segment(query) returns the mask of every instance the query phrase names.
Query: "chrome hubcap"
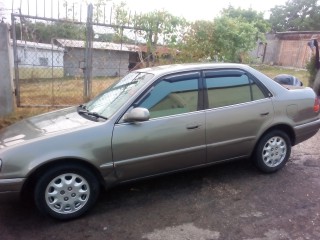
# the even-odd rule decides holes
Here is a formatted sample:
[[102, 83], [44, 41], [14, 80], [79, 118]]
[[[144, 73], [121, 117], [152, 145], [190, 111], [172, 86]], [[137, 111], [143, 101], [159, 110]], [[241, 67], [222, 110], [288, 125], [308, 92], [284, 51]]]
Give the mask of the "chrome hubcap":
[[54, 211], [58, 213], [67, 214], [73, 213], [77, 211], [83, 207], [87, 202], [89, 198], [90, 194], [90, 188], [88, 182], [81, 176], [77, 174], [72, 173], [63, 174], [58, 176], [51, 181], [48, 185], [46, 189], [45, 196], [46, 202], [49, 208]]
[[269, 167], [275, 167], [281, 164], [282, 162], [285, 158], [287, 151], [287, 147], [286, 143], [284, 139], [278, 136], [274, 136], [276, 137], [273, 137], [267, 141], [263, 148], [262, 155], [263, 160], [265, 164]]

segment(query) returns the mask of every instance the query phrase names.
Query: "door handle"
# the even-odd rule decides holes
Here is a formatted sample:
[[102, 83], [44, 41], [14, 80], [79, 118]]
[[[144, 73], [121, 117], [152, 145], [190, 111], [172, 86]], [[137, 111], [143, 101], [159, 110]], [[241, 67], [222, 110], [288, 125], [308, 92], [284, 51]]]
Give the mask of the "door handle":
[[261, 116], [265, 116], [269, 115], [269, 112], [265, 112], [260, 114]]
[[186, 128], [189, 129], [189, 130], [198, 128], [200, 125], [190, 124], [191, 125], [187, 125]]

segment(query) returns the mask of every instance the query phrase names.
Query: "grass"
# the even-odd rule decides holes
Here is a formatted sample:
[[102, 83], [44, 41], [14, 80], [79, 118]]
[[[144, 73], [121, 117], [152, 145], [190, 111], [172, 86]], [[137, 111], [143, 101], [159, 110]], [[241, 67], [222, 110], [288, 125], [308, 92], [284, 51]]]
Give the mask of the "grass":
[[28, 68], [24, 67], [19, 67], [19, 78], [21, 79], [25, 79], [44, 78], [59, 78], [63, 77], [63, 68], [61, 67], [52, 68], [44, 67], [32, 67]]
[[[56, 78], [54, 79], [30, 79], [21, 81], [20, 86], [20, 98], [21, 106], [36, 106], [43, 105], [56, 106], [63, 105], [61, 106], [74, 105], [79, 104], [85, 101], [83, 97], [84, 93], [83, 84], [83, 78]], [[93, 80], [92, 85], [92, 97], [95, 96], [104, 89], [105, 89], [114, 82], [116, 78], [98, 78]]]
[[[55, 79], [24, 79], [21, 83], [20, 89], [21, 93], [21, 101], [26, 107], [16, 107], [14, 113], [4, 117], [0, 117], [0, 129], [5, 127], [25, 118], [43, 113], [57, 109], [56, 107], [49, 107], [56, 105], [76, 105], [84, 102], [83, 95], [83, 79], [62, 79], [57, 78]], [[117, 78], [96, 78], [92, 84], [92, 95], [94, 96], [113, 83]], [[45, 107], [32, 107], [32, 105], [41, 105]]]
[[[32, 105], [36, 104], [43, 105], [75, 105], [83, 102], [83, 78], [75, 79], [69, 79], [57, 78], [55, 79], [24, 79], [20, 86], [21, 96], [21, 100], [24, 105]], [[295, 76], [302, 81], [306, 87], [308, 84], [308, 72], [303, 69], [296, 69], [273, 66], [261, 65], [255, 65], [254, 68], [262, 72], [271, 78], [273, 78], [279, 74], [290, 74]], [[53, 107], [25, 107], [23, 108], [16, 108], [14, 113], [5, 117], [0, 117], [0, 129], [24, 118], [53, 110]], [[98, 78], [93, 80], [92, 88], [93, 96], [94, 96], [114, 82], [116, 78]]]
[[279, 74], [287, 74], [292, 75], [298, 78], [304, 85], [304, 86], [308, 86], [309, 76], [309, 74], [307, 70], [303, 69], [298, 69], [290, 68], [275, 66], [264, 65], [260, 65], [258, 66], [251, 66], [254, 68], [260, 71], [269, 77], [272, 78]]

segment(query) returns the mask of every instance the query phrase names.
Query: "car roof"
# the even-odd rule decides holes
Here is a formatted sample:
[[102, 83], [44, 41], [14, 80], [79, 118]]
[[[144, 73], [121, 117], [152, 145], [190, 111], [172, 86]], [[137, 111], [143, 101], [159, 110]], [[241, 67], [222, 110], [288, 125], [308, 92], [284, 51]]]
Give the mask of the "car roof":
[[138, 72], [142, 72], [151, 73], [159, 76], [160, 75], [174, 73], [187, 71], [198, 70], [206, 70], [221, 69], [236, 68], [246, 70], [252, 69], [248, 65], [232, 63], [189, 63], [187, 64], [179, 64], [165, 65], [152, 67], [148, 68], [144, 68], [136, 70], [134, 71]]

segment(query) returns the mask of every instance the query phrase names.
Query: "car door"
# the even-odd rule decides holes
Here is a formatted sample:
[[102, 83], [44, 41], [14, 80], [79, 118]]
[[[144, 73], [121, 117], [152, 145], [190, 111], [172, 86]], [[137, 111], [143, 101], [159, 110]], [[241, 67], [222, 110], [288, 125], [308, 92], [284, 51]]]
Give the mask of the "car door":
[[204, 73], [204, 84], [206, 88], [205, 94], [206, 112], [206, 130], [207, 158], [209, 162], [221, 161], [231, 159], [246, 157], [251, 153], [258, 135], [272, 123], [274, 113], [272, 101], [270, 97], [271, 93], [256, 80], [252, 76], [241, 70], [233, 69], [227, 70], [208, 71]]
[[132, 107], [140, 107], [147, 108], [150, 113], [150, 119], [144, 122], [128, 123], [120, 121], [115, 124], [112, 141], [113, 158], [116, 171], [118, 176], [122, 181], [149, 176], [191, 167], [205, 163], [206, 146], [205, 145], [205, 113], [202, 102], [204, 96], [199, 93], [199, 72], [193, 72], [184, 74], [174, 75], [160, 79], [147, 92], [134, 103]]

